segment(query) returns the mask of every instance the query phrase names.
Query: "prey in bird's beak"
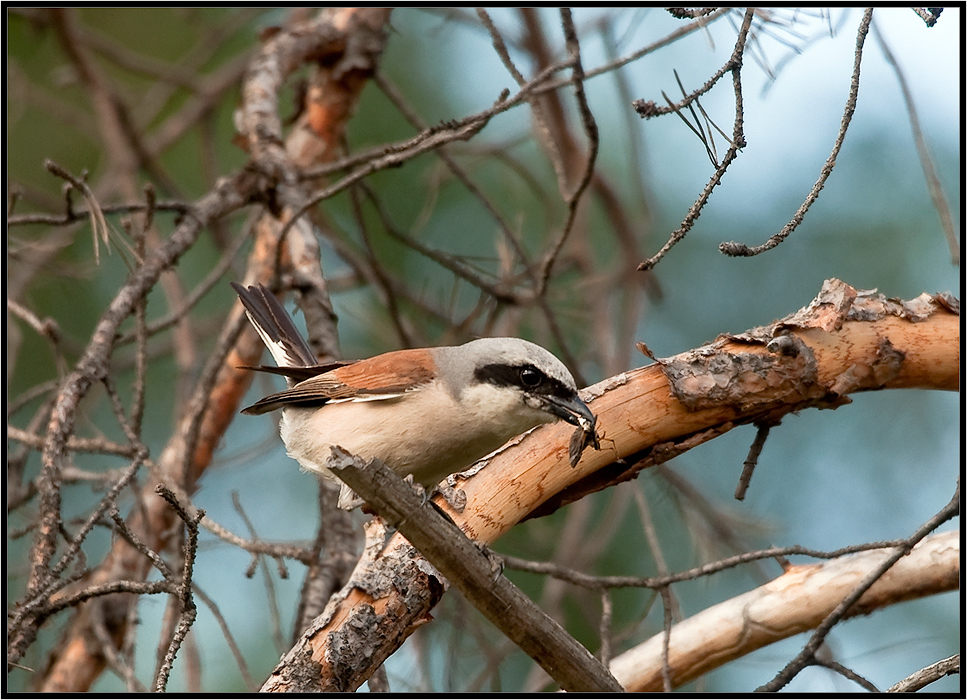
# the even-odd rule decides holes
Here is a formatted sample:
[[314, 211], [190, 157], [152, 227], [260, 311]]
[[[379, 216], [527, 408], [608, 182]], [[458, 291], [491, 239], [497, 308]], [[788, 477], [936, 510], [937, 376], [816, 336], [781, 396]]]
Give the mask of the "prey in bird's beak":
[[590, 445], [596, 450], [600, 450], [599, 437], [596, 432], [596, 417], [582, 400], [576, 395], [570, 398], [563, 398], [555, 396], [546, 397], [548, 411], [569, 423], [578, 427], [572, 436], [569, 447], [569, 459], [571, 467], [575, 467], [584, 451]]
[[566, 398], [555, 395], [549, 395], [542, 397], [547, 411], [573, 425], [578, 426], [585, 430], [592, 430], [596, 422], [596, 418], [585, 403], [576, 395]]

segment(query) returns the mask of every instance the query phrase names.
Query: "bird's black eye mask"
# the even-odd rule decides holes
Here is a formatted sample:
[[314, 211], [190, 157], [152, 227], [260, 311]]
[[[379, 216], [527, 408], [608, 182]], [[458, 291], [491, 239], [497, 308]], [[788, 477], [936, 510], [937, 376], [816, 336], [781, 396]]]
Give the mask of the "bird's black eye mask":
[[558, 379], [549, 377], [542, 371], [530, 364], [517, 365], [497, 364], [488, 364], [477, 368], [474, 373], [475, 380], [482, 383], [486, 382], [496, 386], [512, 387], [521, 389], [525, 393], [559, 397], [563, 399], [568, 399], [574, 396], [575, 392]]

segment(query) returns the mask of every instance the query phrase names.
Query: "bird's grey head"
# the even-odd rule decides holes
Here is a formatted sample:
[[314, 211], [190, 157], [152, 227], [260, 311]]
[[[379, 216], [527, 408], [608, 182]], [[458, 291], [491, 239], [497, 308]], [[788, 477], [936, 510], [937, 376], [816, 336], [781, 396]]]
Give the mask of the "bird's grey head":
[[[482, 338], [456, 347], [438, 348], [437, 362], [442, 375], [452, 391], [464, 392], [475, 387], [488, 387], [498, 390], [512, 390], [519, 398], [521, 404], [535, 412], [535, 424], [559, 418], [575, 425], [594, 424], [594, 416], [578, 396], [574, 379], [565, 366], [549, 351], [531, 342], [517, 338]], [[543, 413], [543, 420], [537, 412]]]

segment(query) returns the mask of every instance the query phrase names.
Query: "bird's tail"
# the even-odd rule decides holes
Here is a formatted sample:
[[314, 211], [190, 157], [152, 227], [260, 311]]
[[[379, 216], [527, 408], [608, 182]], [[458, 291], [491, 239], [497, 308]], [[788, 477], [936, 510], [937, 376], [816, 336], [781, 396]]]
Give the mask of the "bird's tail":
[[281, 368], [318, 367], [318, 361], [307, 342], [300, 333], [282, 304], [262, 284], [246, 287], [231, 281], [232, 286], [236, 291], [248, 317], [272, 355], [277, 365]]

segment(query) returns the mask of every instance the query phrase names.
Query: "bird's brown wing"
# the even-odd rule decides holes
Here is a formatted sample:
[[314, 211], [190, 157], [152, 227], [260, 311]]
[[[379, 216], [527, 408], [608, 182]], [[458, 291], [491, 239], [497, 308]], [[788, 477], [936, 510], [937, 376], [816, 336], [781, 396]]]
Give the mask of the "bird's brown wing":
[[432, 353], [426, 349], [409, 349], [387, 353], [336, 368], [311, 377], [286, 390], [266, 397], [243, 410], [246, 414], [261, 414], [289, 405], [309, 406], [353, 400], [357, 401], [384, 400], [394, 398], [434, 380]]

